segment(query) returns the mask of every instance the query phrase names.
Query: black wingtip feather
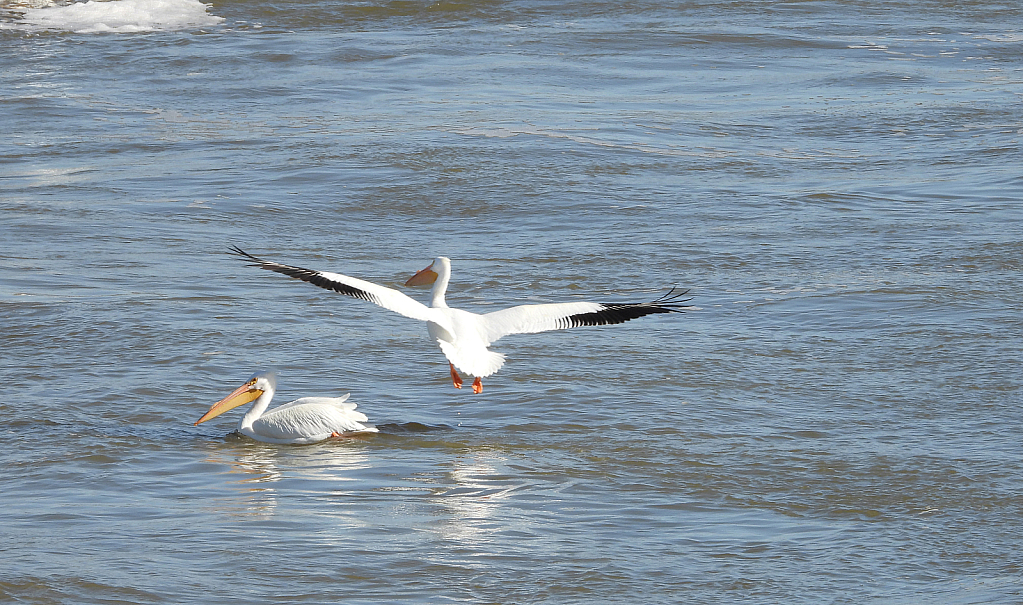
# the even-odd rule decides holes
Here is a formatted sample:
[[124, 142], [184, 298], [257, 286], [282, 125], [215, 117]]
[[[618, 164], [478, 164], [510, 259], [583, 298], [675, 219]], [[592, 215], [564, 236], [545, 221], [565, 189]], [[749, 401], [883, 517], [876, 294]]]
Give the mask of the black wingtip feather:
[[603, 304], [604, 308], [598, 311], [574, 315], [567, 318], [568, 327], [607, 325], [617, 324], [648, 315], [666, 313], [681, 313], [692, 307], [683, 304], [693, 299], [684, 297], [688, 294], [688, 290], [677, 292], [677, 287], [673, 287], [667, 293], [654, 301], [643, 303], [609, 303]]
[[688, 289], [677, 292], [677, 286], [673, 286], [666, 294], [648, 304], [674, 309], [674, 312], [680, 312], [688, 306], [683, 304], [692, 300], [692, 297], [684, 298], [689, 293]]
[[251, 261], [251, 266], [261, 266], [267, 262], [246, 252], [236, 245], [232, 245], [230, 248], [231, 253], [237, 256], [242, 257]]
[[233, 254], [249, 261], [249, 265], [272, 271], [307, 282], [322, 288], [355, 298], [371, 302], [377, 303], [376, 299], [369, 293], [361, 289], [338, 282], [327, 279], [318, 271], [283, 264], [262, 259], [246, 252], [237, 246], [233, 245], [229, 247]]

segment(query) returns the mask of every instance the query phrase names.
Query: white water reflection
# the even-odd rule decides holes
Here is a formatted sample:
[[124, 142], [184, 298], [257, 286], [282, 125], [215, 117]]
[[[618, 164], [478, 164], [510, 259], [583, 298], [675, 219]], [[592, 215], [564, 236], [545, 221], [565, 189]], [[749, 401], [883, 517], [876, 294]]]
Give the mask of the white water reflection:
[[223, 467], [224, 487], [235, 494], [231, 503], [220, 502], [216, 510], [234, 515], [264, 520], [274, 519], [282, 512], [281, 497], [312, 496], [320, 497], [338, 492], [345, 483], [357, 481], [355, 475], [371, 466], [369, 458], [359, 445], [331, 443], [308, 447], [282, 446], [252, 443], [239, 443], [235, 446], [218, 450], [207, 457], [207, 462]]
[[507, 486], [507, 480], [497, 479], [499, 465], [505, 462], [505, 458], [481, 453], [474, 453], [452, 461], [452, 467], [445, 477], [452, 485], [434, 494], [440, 499], [444, 510], [449, 516], [440, 523], [438, 529], [445, 539], [454, 541], [466, 546], [477, 546], [490, 542], [495, 528], [494, 521], [504, 501], [517, 486]]

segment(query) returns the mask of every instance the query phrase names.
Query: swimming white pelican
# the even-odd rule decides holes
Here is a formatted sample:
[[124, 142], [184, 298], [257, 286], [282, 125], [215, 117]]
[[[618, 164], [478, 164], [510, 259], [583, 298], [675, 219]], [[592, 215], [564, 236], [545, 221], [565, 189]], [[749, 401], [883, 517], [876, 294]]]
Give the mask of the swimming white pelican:
[[266, 371], [256, 373], [243, 385], [215, 404], [196, 422], [194, 426], [220, 415], [236, 407], [255, 400], [255, 405], [241, 418], [237, 431], [258, 441], [279, 444], [309, 444], [345, 434], [378, 432], [372, 425], [363, 425], [368, 419], [365, 415], [355, 410], [356, 404], [346, 402], [350, 394], [338, 398], [318, 397], [305, 397], [282, 405], [267, 412], [267, 408], [274, 394], [276, 381], [273, 372]]
[[459, 389], [463, 384], [458, 370], [476, 377], [472, 385], [474, 394], [482, 391], [481, 379], [498, 371], [505, 361], [505, 355], [487, 350], [490, 344], [509, 334], [532, 333], [583, 326], [617, 324], [650, 314], [682, 312], [685, 292], [676, 293], [674, 288], [661, 298], [648, 303], [603, 303], [581, 302], [523, 305], [480, 315], [446, 306], [445, 295], [451, 274], [450, 259], [438, 256], [431, 265], [413, 275], [404, 285], [412, 286], [433, 284], [431, 305], [428, 307], [396, 290], [342, 274], [311, 270], [264, 260], [247, 253], [233, 245], [232, 252], [252, 261], [251, 265], [302, 280], [323, 288], [370, 302], [410, 318], [427, 322], [429, 335], [436, 340], [449, 362], [452, 383]]

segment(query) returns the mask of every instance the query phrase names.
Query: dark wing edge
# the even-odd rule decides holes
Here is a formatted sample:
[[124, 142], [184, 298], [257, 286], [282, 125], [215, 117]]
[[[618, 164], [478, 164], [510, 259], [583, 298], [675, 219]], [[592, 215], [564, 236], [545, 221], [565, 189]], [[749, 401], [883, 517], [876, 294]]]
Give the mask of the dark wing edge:
[[654, 301], [643, 303], [601, 303], [603, 308], [597, 311], [572, 315], [565, 318], [566, 328], [588, 326], [610, 325], [623, 323], [627, 321], [648, 315], [666, 313], [681, 313], [693, 307], [683, 304], [693, 299], [684, 297], [688, 294], [689, 290], [678, 291], [678, 287], [673, 287], [667, 293]]
[[376, 297], [364, 290], [324, 277], [322, 272], [283, 264], [265, 260], [248, 253], [237, 246], [230, 246], [231, 253], [249, 261], [249, 265], [278, 273], [307, 282], [322, 288], [376, 304], [380, 304]]

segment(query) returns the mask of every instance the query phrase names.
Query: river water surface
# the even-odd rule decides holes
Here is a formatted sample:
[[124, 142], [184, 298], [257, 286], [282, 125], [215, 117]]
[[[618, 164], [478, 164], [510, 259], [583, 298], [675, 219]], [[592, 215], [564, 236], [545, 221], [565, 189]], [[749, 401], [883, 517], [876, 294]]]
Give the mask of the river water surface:
[[[1023, 329], [1023, 11], [1015, 3], [950, 1], [418, 2], [120, 0], [74, 4], [0, 0], [0, 600], [27, 603], [1018, 603], [1023, 601], [1023, 423], [1020, 412]], [[651, 300], [674, 286], [689, 289], [695, 310], [615, 326], [509, 337], [493, 345], [509, 359], [478, 396], [451, 388], [446, 362], [421, 325], [368, 304], [245, 265], [225, 252], [231, 244], [273, 260], [352, 275], [394, 287], [439, 254], [453, 258], [449, 304], [481, 312], [526, 302]], [[263, 366], [278, 369], [279, 403], [305, 395], [350, 395], [382, 433], [308, 446], [273, 446], [230, 435], [241, 412], [191, 426], [209, 406]]]

